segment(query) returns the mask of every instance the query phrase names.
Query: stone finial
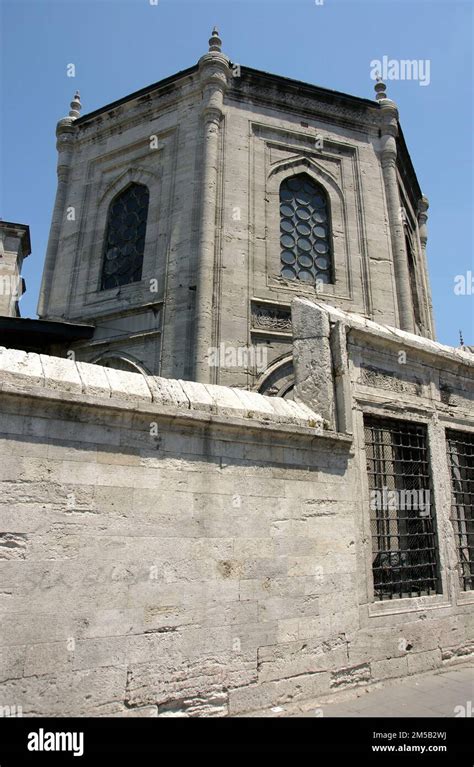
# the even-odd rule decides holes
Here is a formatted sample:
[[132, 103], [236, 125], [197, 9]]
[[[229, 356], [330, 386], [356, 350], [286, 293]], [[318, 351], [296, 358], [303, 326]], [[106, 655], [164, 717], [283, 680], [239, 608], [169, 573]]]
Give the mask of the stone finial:
[[209, 52], [222, 52], [222, 41], [219, 35], [218, 29], [215, 25], [212, 31], [212, 34], [209, 40]]
[[79, 91], [76, 91], [73, 99], [70, 104], [71, 108], [69, 112], [69, 116], [76, 119], [80, 117], [80, 111], [82, 106], [81, 104]]
[[423, 215], [427, 217], [426, 215], [429, 207], [429, 202], [428, 198], [424, 195], [423, 194], [418, 203], [418, 211], [420, 215]]
[[459, 330], [460, 346], [462, 349], [464, 346], [464, 342], [462, 330]]
[[427, 197], [423, 195], [418, 202], [418, 211], [419, 233], [422, 246], [426, 247], [428, 235], [427, 232], [427, 226], [428, 214], [429, 202]]
[[374, 87], [376, 94], [376, 100], [379, 101], [387, 98], [386, 89], [386, 85], [383, 81], [381, 75], [377, 72], [376, 79], [376, 83]]

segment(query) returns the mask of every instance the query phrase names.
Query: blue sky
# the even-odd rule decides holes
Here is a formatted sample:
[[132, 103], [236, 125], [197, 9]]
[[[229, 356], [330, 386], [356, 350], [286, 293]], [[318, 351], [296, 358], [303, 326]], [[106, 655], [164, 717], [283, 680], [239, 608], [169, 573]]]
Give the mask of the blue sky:
[[[23, 273], [29, 289], [21, 301], [22, 316], [36, 316], [36, 305], [56, 186], [55, 124], [68, 110], [75, 88], [80, 89], [84, 114], [195, 63], [206, 50], [212, 25], [219, 25], [224, 50], [234, 62], [363, 97], [373, 98], [370, 61], [381, 58], [430, 60], [430, 85], [422, 86], [416, 81], [388, 81], [388, 95], [397, 102], [404, 133], [422, 190], [430, 199], [428, 252], [438, 340], [456, 346], [460, 327], [467, 343], [474, 343], [473, 294], [455, 295], [455, 277], [473, 271], [473, 59], [472, 55], [473, 3], [442, 0], [349, 0], [325, 0], [321, 5], [311, 0], [223, 0], [219, 2], [160, 0], [153, 6], [149, 0], [34, 0], [3, 0], [1, 48], [1, 187], [0, 216], [5, 220], [30, 224], [33, 254], [26, 260]], [[76, 78], [67, 77], [67, 64], [75, 63]]]

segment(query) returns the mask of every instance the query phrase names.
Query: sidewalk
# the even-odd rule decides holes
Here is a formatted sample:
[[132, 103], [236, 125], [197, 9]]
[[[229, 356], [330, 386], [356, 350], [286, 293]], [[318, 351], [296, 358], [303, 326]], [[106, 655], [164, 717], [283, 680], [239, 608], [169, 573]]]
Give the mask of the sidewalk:
[[265, 714], [269, 716], [340, 717], [450, 717], [461, 716], [474, 717], [474, 666], [472, 662], [451, 666], [446, 670], [408, 677], [403, 679], [391, 680], [368, 689], [349, 690], [340, 697], [317, 701], [309, 701], [275, 707]]

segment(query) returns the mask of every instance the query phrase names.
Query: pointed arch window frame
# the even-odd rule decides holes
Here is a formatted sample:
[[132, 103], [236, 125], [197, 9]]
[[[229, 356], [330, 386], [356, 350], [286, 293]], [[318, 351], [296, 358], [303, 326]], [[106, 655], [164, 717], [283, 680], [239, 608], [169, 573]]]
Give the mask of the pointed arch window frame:
[[[361, 232], [352, 228], [353, 223], [348, 204], [361, 204], [360, 189], [358, 183], [351, 193], [344, 192], [341, 183], [348, 173], [357, 169], [357, 154], [353, 147], [337, 144], [338, 155], [330, 154], [332, 167], [328, 167], [327, 162], [323, 165], [319, 157], [302, 153], [282, 157], [269, 164], [266, 174], [265, 191], [261, 202], [255, 196], [255, 211], [252, 216], [257, 246], [254, 251], [254, 265], [253, 270], [255, 285], [272, 292], [282, 291], [289, 296], [295, 293], [312, 297], [319, 296], [329, 299], [354, 300], [353, 289], [359, 276], [355, 273], [355, 262], [349, 258], [355, 236], [363, 259], [363, 282], [367, 284], [367, 254]], [[313, 181], [322, 186], [327, 193], [330, 205], [332, 236], [331, 243], [333, 259], [332, 283], [317, 285], [295, 280], [286, 280], [280, 276], [280, 205], [279, 194], [280, 184], [285, 178], [302, 172], [307, 173]], [[274, 143], [273, 137], [266, 142], [267, 150], [271, 148], [281, 152], [283, 145]], [[371, 304], [363, 288], [364, 311], [369, 311]]]
[[[325, 186], [304, 170], [298, 170], [293, 173], [286, 173], [279, 183], [280, 225], [280, 276], [296, 284], [317, 285], [318, 281], [328, 285], [335, 285], [334, 254], [331, 209], [331, 200]], [[302, 183], [298, 191], [296, 183], [293, 190], [290, 185], [292, 181]], [[294, 277], [286, 276], [285, 272], [294, 274]]]
[[[121, 188], [117, 190], [108, 204], [107, 209], [99, 275], [99, 291], [102, 292], [138, 283], [142, 281], [145, 250], [150, 204], [150, 190], [147, 184], [131, 179]], [[122, 217], [115, 222], [111, 220], [113, 208], [124, 195], [133, 193], [134, 188], [144, 190], [140, 195], [147, 201], [140, 204], [140, 199], [136, 194], [134, 199], [129, 196], [122, 211], [117, 211]], [[119, 279], [127, 275], [123, 265], [127, 258], [131, 261], [128, 272], [133, 278]], [[115, 269], [106, 274], [107, 265], [110, 261], [112, 267], [115, 260]], [[118, 278], [114, 284], [109, 284], [115, 272]], [[134, 270], [132, 261], [135, 249], [135, 262], [139, 261]]]

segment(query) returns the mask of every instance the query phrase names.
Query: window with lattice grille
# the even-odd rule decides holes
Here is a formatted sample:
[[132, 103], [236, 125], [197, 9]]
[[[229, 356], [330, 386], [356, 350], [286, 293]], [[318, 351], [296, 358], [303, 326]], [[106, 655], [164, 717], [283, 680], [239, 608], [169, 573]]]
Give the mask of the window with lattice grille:
[[290, 280], [297, 280], [311, 284], [333, 282], [329, 201], [325, 190], [306, 174], [302, 173], [285, 179], [280, 185], [280, 241], [281, 277]]
[[371, 534], [372, 542], [372, 565], [375, 598], [380, 600], [413, 597], [434, 594], [441, 590], [439, 571], [435, 512], [432, 497], [426, 425], [371, 416], [364, 416], [365, 443], [370, 501]]
[[465, 590], [474, 590], [474, 433], [454, 430], [446, 430], [448, 460], [450, 469], [452, 493], [451, 518], [454, 530], [458, 555], [461, 587]]
[[101, 282], [101, 290], [109, 289], [141, 280], [149, 200], [149, 192], [147, 187], [141, 184], [132, 183], [115, 198], [110, 205], [108, 214], [106, 234], [104, 246]]

